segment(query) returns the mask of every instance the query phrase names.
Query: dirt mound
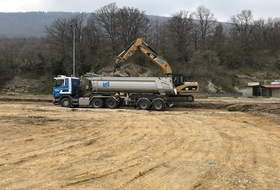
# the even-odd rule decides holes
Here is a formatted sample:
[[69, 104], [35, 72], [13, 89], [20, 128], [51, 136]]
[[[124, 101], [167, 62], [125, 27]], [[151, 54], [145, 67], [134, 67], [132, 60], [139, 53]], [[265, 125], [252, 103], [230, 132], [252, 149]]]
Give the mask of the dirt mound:
[[[133, 63], [127, 63], [122, 65], [122, 69], [119, 71], [122, 73], [126, 73], [131, 77], [147, 77], [152, 76], [152, 73], [150, 69], [146, 67], [142, 67]], [[114, 67], [112, 66], [108, 66], [98, 71], [97, 73], [104, 76], [113, 76]]]

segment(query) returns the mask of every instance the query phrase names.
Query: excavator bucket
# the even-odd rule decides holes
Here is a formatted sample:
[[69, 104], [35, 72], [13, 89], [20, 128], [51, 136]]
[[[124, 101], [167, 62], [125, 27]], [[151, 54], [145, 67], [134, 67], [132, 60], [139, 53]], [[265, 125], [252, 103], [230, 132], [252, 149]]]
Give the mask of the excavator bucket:
[[112, 74], [114, 77], [129, 77], [129, 75], [125, 70], [123, 67], [119, 67], [119, 68], [114, 70]]

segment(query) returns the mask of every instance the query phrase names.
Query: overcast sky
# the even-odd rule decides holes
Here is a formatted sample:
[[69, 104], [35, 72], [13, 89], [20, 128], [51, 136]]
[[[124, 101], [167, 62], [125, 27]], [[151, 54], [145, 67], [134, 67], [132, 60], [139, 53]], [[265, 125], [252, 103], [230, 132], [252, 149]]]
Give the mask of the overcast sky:
[[219, 21], [228, 21], [231, 16], [241, 13], [241, 11], [246, 9], [252, 11], [255, 20], [262, 18], [266, 19], [270, 17], [275, 18], [280, 17], [280, 0], [114, 0], [116, 1], [110, 0], [0, 0], [0, 12], [19, 12], [42, 11], [46, 12], [51, 11], [76, 12], [94, 12], [100, 8], [111, 3], [115, 2], [118, 7], [120, 8], [124, 6], [136, 8], [144, 12], [148, 15], [169, 16], [173, 13], [182, 10], [194, 12], [198, 6], [203, 5], [211, 11]]

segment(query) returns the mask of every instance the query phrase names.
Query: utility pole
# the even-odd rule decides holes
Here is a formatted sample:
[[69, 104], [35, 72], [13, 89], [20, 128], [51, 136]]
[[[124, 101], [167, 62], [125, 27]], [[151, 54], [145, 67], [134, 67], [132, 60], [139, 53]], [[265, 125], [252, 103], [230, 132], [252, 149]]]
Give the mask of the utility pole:
[[71, 25], [73, 24], [69, 25], [72, 27], [73, 31], [73, 74], [72, 74], [74, 78], [75, 74], [75, 27], [76, 29], [75, 24]]

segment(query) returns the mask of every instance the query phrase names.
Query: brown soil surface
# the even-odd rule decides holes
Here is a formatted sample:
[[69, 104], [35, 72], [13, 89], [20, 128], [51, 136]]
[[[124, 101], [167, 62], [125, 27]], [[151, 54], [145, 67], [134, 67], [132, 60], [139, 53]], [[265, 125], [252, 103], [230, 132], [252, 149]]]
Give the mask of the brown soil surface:
[[193, 103], [180, 103], [175, 101], [175, 107], [162, 112], [140, 110], [126, 107], [119, 109], [64, 108], [53, 105], [51, 96], [0, 96], [0, 137], [1, 141], [0, 166], [0, 189], [96, 189], [189, 189], [258, 189], [280, 189], [280, 132], [279, 111], [280, 99], [250, 98], [197, 98]]

